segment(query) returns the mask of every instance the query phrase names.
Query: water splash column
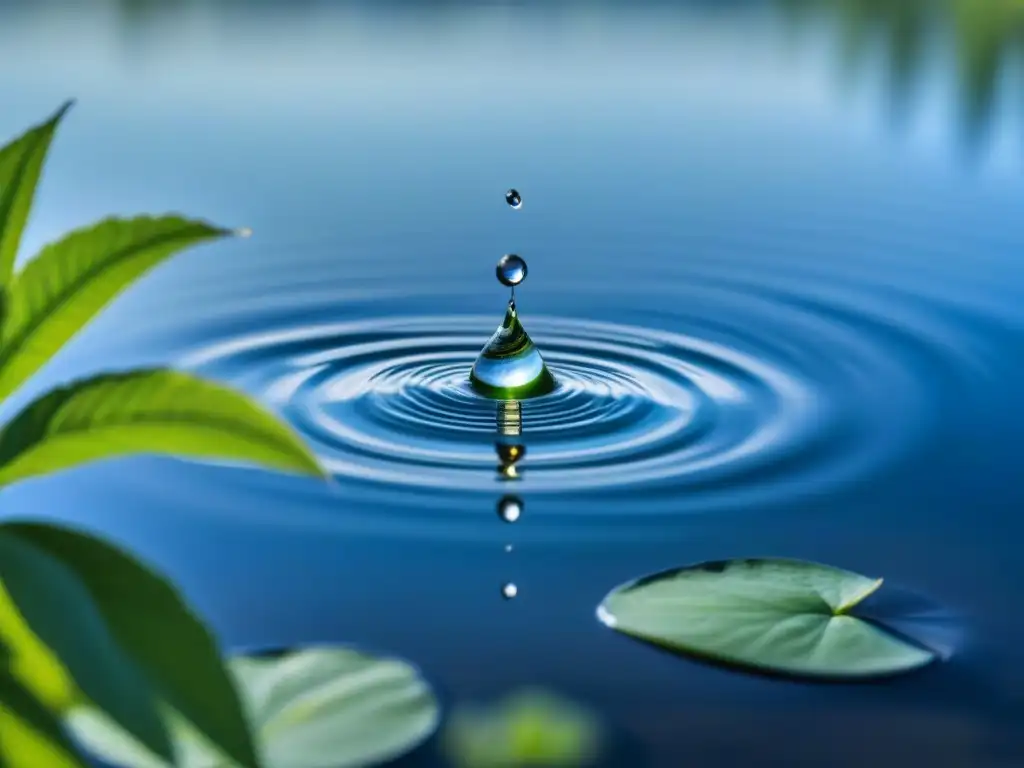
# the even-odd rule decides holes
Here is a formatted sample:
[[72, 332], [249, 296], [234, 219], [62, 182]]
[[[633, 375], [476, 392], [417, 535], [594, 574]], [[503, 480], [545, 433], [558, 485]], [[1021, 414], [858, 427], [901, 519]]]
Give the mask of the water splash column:
[[[525, 446], [521, 443], [522, 427], [522, 419], [521, 404], [517, 401], [500, 401], [496, 410], [496, 421], [498, 436], [495, 446], [499, 461], [497, 469], [500, 480], [516, 480], [520, 478], [515, 465], [526, 454]], [[499, 519], [506, 523], [516, 523], [520, 518], [524, 509], [523, 500], [516, 494], [506, 494], [498, 501], [497, 512]], [[501, 594], [507, 601], [518, 595], [518, 588], [515, 583], [510, 581], [502, 585]], [[512, 544], [505, 544], [505, 552], [509, 554], [512, 550]]]
[[[526, 279], [528, 271], [526, 260], [515, 254], [506, 254], [498, 261], [495, 274], [500, 283], [510, 288], [511, 292], [504, 319], [476, 359], [469, 376], [471, 386], [477, 393], [489, 398], [501, 400], [520, 400], [547, 394], [555, 389], [556, 384], [541, 355], [520, 322], [515, 301], [515, 287]], [[515, 189], [506, 192], [506, 200], [513, 209], [521, 208], [522, 198]]]

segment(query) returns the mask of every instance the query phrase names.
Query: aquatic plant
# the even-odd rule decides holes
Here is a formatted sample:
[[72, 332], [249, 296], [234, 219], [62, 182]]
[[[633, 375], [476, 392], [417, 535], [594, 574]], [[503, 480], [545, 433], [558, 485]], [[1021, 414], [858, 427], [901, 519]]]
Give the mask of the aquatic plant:
[[[254, 734], [265, 764], [277, 768], [308, 768], [314, 766], [353, 768], [385, 762], [403, 754], [433, 733], [439, 721], [439, 706], [432, 690], [412, 666], [397, 659], [376, 658], [348, 648], [312, 647], [274, 656], [235, 656], [227, 664], [253, 722]], [[134, 768], [166, 768], [170, 765], [127, 736], [93, 708], [74, 709], [69, 717], [70, 729], [91, 752], [113, 763]], [[174, 718], [171, 726], [180, 768], [232, 768], [233, 764], [181, 718]]]
[[796, 560], [759, 558], [708, 562], [653, 574], [615, 588], [598, 607], [598, 618], [610, 628], [662, 647], [717, 662], [763, 672], [818, 679], [846, 679], [885, 676], [921, 668], [938, 658], [936, 653], [886, 630], [881, 624], [858, 617], [853, 610], [881, 587], [883, 581], [822, 564]]
[[539, 766], [577, 768], [591, 764], [601, 756], [604, 735], [601, 722], [592, 712], [551, 692], [540, 689], [523, 689], [488, 707], [461, 705], [452, 713], [444, 732], [442, 742], [447, 757], [457, 768], [518, 768], [522, 766]]
[[[155, 754], [171, 762], [175, 758], [166, 713], [176, 712], [238, 765], [253, 768], [260, 764], [243, 708], [211, 634], [170, 583], [127, 553], [86, 533], [55, 525], [5, 522], [0, 528], [0, 649], [6, 663], [0, 671], [0, 766], [19, 768], [82, 766], [86, 763], [61, 727], [61, 718], [75, 706], [90, 705]], [[87, 377], [37, 397], [0, 429], [0, 486], [102, 459], [140, 453], [224, 459], [319, 477], [325, 475], [313, 454], [286, 424], [243, 394], [183, 372], [155, 368]], [[15, 261], [53, 134], [71, 103], [0, 150], [0, 399], [11, 396], [122, 290], [177, 251], [239, 233], [181, 216], [111, 218], [68, 234], [46, 247], [17, 274]]]

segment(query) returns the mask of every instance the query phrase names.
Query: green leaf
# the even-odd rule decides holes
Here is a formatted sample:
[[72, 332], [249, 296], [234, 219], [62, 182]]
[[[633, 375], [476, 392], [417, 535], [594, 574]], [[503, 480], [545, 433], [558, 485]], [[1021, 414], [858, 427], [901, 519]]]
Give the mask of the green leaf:
[[[229, 663], [252, 718], [264, 764], [270, 768], [353, 768], [387, 762], [415, 748], [437, 728], [440, 710], [432, 691], [412, 666], [398, 660], [375, 658], [350, 649], [321, 647], [296, 652], [277, 658], [237, 657]], [[73, 733], [90, 752], [108, 761], [131, 768], [163, 768], [166, 763], [156, 760], [97, 711], [83, 707], [72, 712], [68, 720]], [[172, 725], [182, 768], [229, 768], [229, 764], [181, 720], [174, 719]]]
[[120, 549], [87, 534], [51, 525], [13, 523], [2, 526], [4, 531], [57, 559], [73, 572], [90, 595], [114, 639], [156, 686], [169, 704], [240, 765], [255, 768], [258, 762], [240, 699], [224, 666], [216, 643], [204, 625], [169, 582]]
[[609, 627], [672, 649], [711, 659], [764, 671], [819, 678], [863, 678], [912, 670], [934, 661], [936, 654], [893, 636], [878, 625], [850, 615], [849, 611], [883, 583], [848, 571], [814, 563], [781, 559], [749, 559], [712, 562], [656, 574], [618, 587], [607, 596], [598, 609], [598, 617]]
[[[132, 662], [124, 655], [107, 629], [89, 594], [67, 567], [44, 552], [8, 533], [0, 527], [0, 635], [10, 654], [9, 669], [38, 697], [53, 708], [66, 708], [76, 696], [68, 691], [68, 678], [74, 682], [74, 688], [150, 749], [167, 759], [172, 757], [170, 739], [158, 709], [158, 702], [146, 680]], [[55, 679], [51, 659], [40, 652], [40, 646], [50, 650], [67, 676]]]
[[221, 459], [260, 464], [277, 469], [324, 476], [316, 460], [290, 427], [246, 396], [222, 385], [201, 380], [187, 373], [158, 369], [95, 376], [49, 392], [31, 403], [0, 431], [0, 485], [61, 470], [90, 461], [138, 453], [158, 453], [205, 459]]
[[461, 768], [510, 768], [529, 765], [545, 766], [549, 768], [571, 768], [592, 764], [599, 755], [602, 737], [600, 723], [594, 715], [571, 702], [543, 690], [525, 690], [510, 696], [497, 706], [486, 708], [473, 708], [464, 704], [451, 715], [444, 734], [445, 752], [454, 766]]
[[0, 673], [0, 768], [88, 768], [86, 763], [68, 737], [56, 716], [50, 711], [18, 681], [7, 673]]
[[37, 185], [52, 138], [58, 124], [73, 102], [68, 101], [44, 123], [36, 126], [0, 150], [0, 287], [8, 285], [11, 279], [21, 237], [29, 217]]
[[10, 287], [6, 321], [0, 341], [0, 400], [5, 399], [48, 361], [115, 296], [150, 269], [175, 253], [196, 244], [225, 236], [232, 232], [201, 221], [187, 220], [176, 215], [159, 218], [108, 219], [90, 227], [72, 232], [59, 241], [45, 247], [14, 279]]

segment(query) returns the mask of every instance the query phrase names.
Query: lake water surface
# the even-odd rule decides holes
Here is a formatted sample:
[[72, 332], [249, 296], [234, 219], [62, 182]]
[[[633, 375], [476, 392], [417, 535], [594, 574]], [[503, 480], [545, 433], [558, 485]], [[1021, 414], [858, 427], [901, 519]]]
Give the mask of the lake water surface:
[[[540, 684], [600, 712], [623, 743], [611, 766], [1010, 766], [1024, 763], [1024, 615], [1018, 609], [1022, 585], [1024, 384], [1024, 132], [1012, 72], [1000, 74], [985, 118], [957, 90], [952, 48], [934, 31], [908, 91], [872, 45], [852, 64], [838, 52], [845, 30], [827, 9], [806, 19], [773, 3], [515, 5], [286, 3], [178, 5], [126, 14], [108, 6], [5, 5], [0, 31], [0, 134], [12, 137], [71, 97], [79, 100], [55, 141], [23, 257], [65, 230], [111, 213], [179, 211], [254, 230], [252, 239], [203, 247], [171, 260], [112, 305], [6, 411], [67, 377], [142, 364], [183, 365], [244, 388], [288, 417], [335, 474], [335, 486], [253, 470], [144, 458], [103, 463], [6, 491], [6, 516], [44, 516], [85, 525], [133, 548], [175, 578], [230, 648], [340, 641], [414, 660], [450, 705]], [[760, 555], [814, 559], [880, 577], [941, 607], [950, 661], [880, 685], [811, 685], [759, 678], [672, 657], [612, 633], [594, 618], [606, 591], [629, 578], [691, 561]], [[550, 397], [524, 403], [522, 478], [509, 482], [496, 473], [494, 403], [473, 399], [464, 382], [475, 356], [501, 319], [508, 292], [494, 280], [494, 262], [507, 251], [522, 254], [531, 272], [516, 296], [521, 318], [561, 385]], [[506, 493], [520, 497], [524, 514], [510, 525], [495, 512]], [[399, 764], [438, 765], [433, 741]], [[522, 191], [524, 206], [512, 212], [502, 198], [510, 185]]]

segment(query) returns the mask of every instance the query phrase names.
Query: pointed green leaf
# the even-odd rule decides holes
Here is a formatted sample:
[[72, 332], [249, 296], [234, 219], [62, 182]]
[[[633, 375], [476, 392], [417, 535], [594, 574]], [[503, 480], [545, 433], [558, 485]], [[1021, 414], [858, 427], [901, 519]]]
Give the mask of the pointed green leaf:
[[257, 758], [240, 700], [211, 634], [170, 583], [124, 551], [88, 534], [47, 524], [12, 523], [3, 526], [5, 531], [57, 559], [73, 572], [90, 595], [114, 639], [156, 686], [165, 700], [225, 753], [245, 768], [256, 768]]
[[49, 473], [99, 459], [141, 453], [167, 454], [200, 459], [221, 459], [258, 464], [277, 469], [313, 475], [324, 475], [316, 460], [290, 427], [241, 392], [181, 372], [159, 369], [95, 376], [49, 392], [31, 403], [0, 431], [0, 485]]
[[[322, 647], [293, 652], [279, 658], [239, 657], [228, 662], [251, 715], [263, 762], [270, 768], [353, 768], [384, 763], [414, 749], [438, 727], [439, 707], [433, 692], [412, 666], [396, 659], [375, 658], [351, 649]], [[73, 733], [92, 754], [127, 768], [165, 768], [166, 763], [154, 757], [97, 711], [83, 706], [69, 713], [69, 724]], [[172, 728], [182, 768], [231, 768], [228, 764], [183, 721], [173, 717]]]
[[[33, 683], [46, 681], [39, 676], [39, 643], [50, 650], [73, 681], [78, 691], [151, 750], [169, 760], [172, 756], [170, 740], [153, 690], [134, 664], [120, 650], [88, 593], [67, 567], [44, 552], [8, 533], [0, 525], [0, 584], [3, 592], [0, 602], [0, 634], [10, 653], [9, 667], [37, 697], [42, 692], [53, 694], [52, 686], [37, 690]], [[54, 705], [67, 706], [68, 698], [62, 695], [53, 699]]]
[[783, 559], [748, 559], [711, 562], [652, 575], [613, 589], [598, 609], [598, 617], [612, 629], [673, 649], [714, 660], [778, 673], [821, 678], [848, 678], [877, 676], [912, 670], [934, 661], [936, 654], [901, 639], [874, 624], [849, 614], [850, 610], [880, 587], [882, 581], [821, 564]]
[[10, 282], [22, 234], [28, 220], [38, 182], [52, 138], [58, 124], [73, 102], [69, 101], [44, 123], [36, 126], [0, 150], [0, 287], [5, 286]]
[[68, 737], [57, 717], [17, 680], [8, 674], [0, 673], [0, 768], [88, 768], [86, 763]]
[[173, 254], [195, 244], [226, 236], [232, 232], [206, 223], [173, 216], [159, 218], [108, 219], [91, 227], [72, 232], [59, 241], [47, 246], [13, 279], [8, 299], [7, 316], [0, 339], [0, 401], [11, 394], [50, 359], [115, 296], [149, 270]]

